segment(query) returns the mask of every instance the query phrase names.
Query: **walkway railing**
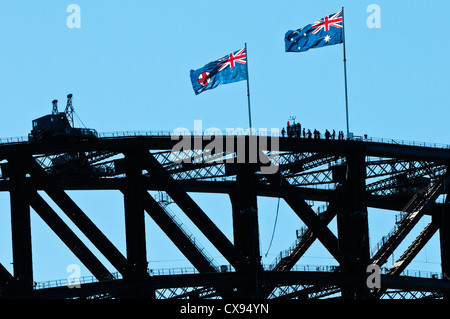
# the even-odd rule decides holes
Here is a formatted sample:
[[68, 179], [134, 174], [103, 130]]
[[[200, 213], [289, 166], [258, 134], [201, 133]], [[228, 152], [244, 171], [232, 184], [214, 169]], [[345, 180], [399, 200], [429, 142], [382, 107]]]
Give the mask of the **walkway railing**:
[[28, 143], [28, 137], [22, 136], [20, 137], [16, 137], [0, 138], [0, 144], [13, 144], [24, 143]]
[[[215, 130], [193, 131], [178, 131], [175, 133], [172, 131], [161, 130], [159, 131], [131, 131], [115, 132], [99, 133], [100, 138], [128, 137], [139, 136], [171, 136], [190, 135], [194, 136], [213, 135], [247, 135], [249, 134], [248, 130]], [[386, 138], [363, 136], [358, 136], [352, 135], [350, 138], [344, 137], [345, 140], [349, 140], [358, 141], [380, 143], [399, 145], [413, 146], [435, 148], [450, 149], [450, 144], [426, 142], [415, 141]], [[261, 136], [269, 136], [269, 131], [265, 132], [267, 133], [255, 131], [252, 133]], [[298, 139], [308, 139], [302, 137]], [[295, 139], [295, 136], [290, 138]]]
[[[70, 286], [72, 287], [80, 283], [80, 285], [99, 282], [97, 278], [93, 276], [84, 276], [75, 278], [54, 280], [39, 282], [35, 283], [34, 288], [35, 290], [53, 288], [66, 286]], [[148, 269], [149, 276], [185, 275], [183, 274], [198, 274], [199, 272], [193, 267], [181, 267], [177, 268]], [[341, 268], [337, 265], [295, 265], [290, 271], [321, 272], [339, 272]], [[435, 279], [443, 279], [442, 273], [428, 271], [412, 270], [405, 270], [399, 275], [402, 276]], [[221, 272], [234, 272], [234, 268], [230, 265], [221, 265]], [[122, 274], [116, 272], [112, 274], [114, 280], [123, 279]], [[387, 274], [389, 269], [382, 267], [381, 270], [381, 274]], [[263, 265], [264, 270], [272, 270], [270, 265]]]
[[[228, 129], [224, 130], [216, 129], [208, 129], [206, 130], [171, 130], [153, 130], [143, 131], [139, 130], [106, 132], [98, 133], [98, 137], [107, 139], [112, 138], [148, 137], [164, 137], [188, 135], [195, 136], [221, 135], [225, 136], [240, 135], [249, 135], [249, 130], [233, 129]], [[348, 137], [344, 136], [344, 140], [348, 140], [368, 142], [402, 145], [435, 148], [446, 149], [450, 149], [450, 144], [426, 142], [403, 140], [387, 138], [371, 137], [365, 135], [361, 136], [352, 135]], [[0, 144], [9, 144], [28, 143], [28, 136], [16, 137], [0, 138]], [[271, 130], [253, 130], [252, 134], [260, 136], [271, 136]], [[278, 133], [274, 133], [274, 137], [279, 135]], [[301, 137], [298, 139], [306, 139], [308, 138]], [[292, 137], [290, 138], [294, 139], [297, 137]]]
[[359, 141], [370, 142], [390, 144], [400, 145], [413, 146], [432, 148], [450, 149], [450, 144], [439, 143], [425, 142], [405, 140], [402, 140], [387, 138], [369, 137], [365, 136], [353, 136], [352, 140]]

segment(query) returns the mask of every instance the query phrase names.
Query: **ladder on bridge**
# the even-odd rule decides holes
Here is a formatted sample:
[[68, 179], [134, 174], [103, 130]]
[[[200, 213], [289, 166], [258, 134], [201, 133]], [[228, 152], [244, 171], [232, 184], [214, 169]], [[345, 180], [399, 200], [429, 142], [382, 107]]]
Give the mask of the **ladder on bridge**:
[[402, 255], [394, 264], [387, 273], [389, 275], [400, 275], [401, 273], [406, 267], [409, 263], [425, 245], [431, 238], [436, 232], [438, 228], [438, 223], [431, 221], [423, 230], [419, 235], [413, 242], [405, 251]]
[[[415, 257], [419, 252], [431, 238], [435, 234], [439, 227], [438, 223], [431, 221], [416, 238], [389, 270], [388, 269], [387, 275], [395, 276], [399, 276], [403, 272], [407, 266]], [[388, 290], [385, 288], [379, 288], [374, 291], [373, 297], [379, 299]]]
[[[283, 252], [281, 252], [281, 258], [272, 263], [270, 268], [275, 271], [288, 271], [294, 266], [304, 253], [312, 244], [316, 238], [311, 230], [305, 226], [300, 230], [300, 234], [294, 243], [288, 250], [288, 251], [283, 257]], [[318, 215], [320, 219], [325, 223], [323, 224], [328, 224], [334, 218], [337, 210], [333, 209], [333, 205], [325, 205], [327, 209], [318, 210]]]
[[169, 218], [177, 225], [180, 230], [199, 252], [209, 263], [211, 268], [218, 272], [220, 271], [220, 267], [213, 258], [200, 243], [199, 241], [195, 239], [194, 235], [190, 232], [176, 216], [176, 214], [167, 206], [172, 202], [169, 196], [165, 193], [159, 193], [156, 199], [158, 204]]
[[399, 245], [402, 241], [421, 218], [429, 207], [437, 198], [442, 192], [445, 186], [450, 181], [450, 172], [448, 171], [437, 180], [428, 184], [424, 189], [416, 193], [406, 205], [403, 210], [404, 213], [401, 219], [390, 233], [382, 239], [383, 240], [376, 245], [372, 260], [375, 264], [382, 266], [387, 260], [389, 256]]

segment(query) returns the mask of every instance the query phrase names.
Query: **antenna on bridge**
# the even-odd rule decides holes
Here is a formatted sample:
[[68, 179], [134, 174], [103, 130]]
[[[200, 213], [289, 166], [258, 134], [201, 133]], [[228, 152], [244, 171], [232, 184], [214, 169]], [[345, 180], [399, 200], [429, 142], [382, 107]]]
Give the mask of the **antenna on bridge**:
[[72, 94], [68, 94], [67, 97], [67, 103], [65, 111], [68, 120], [71, 125], [71, 127], [74, 127], [74, 123], [73, 116], [74, 109], [72, 103]]
[[56, 100], [56, 99], [52, 101], [53, 108], [52, 109], [52, 115], [57, 115], [58, 113], [58, 108], [57, 104], [58, 100]]

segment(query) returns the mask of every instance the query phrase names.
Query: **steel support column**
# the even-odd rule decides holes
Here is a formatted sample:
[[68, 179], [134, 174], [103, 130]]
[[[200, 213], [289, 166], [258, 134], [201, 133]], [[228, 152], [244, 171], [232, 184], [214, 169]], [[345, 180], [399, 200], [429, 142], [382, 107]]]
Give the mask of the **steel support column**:
[[125, 153], [125, 184], [123, 192], [124, 194], [125, 218], [126, 244], [127, 254], [127, 258], [133, 269], [132, 274], [133, 280], [147, 276], [147, 262], [146, 249], [145, 226], [145, 221], [142, 174], [142, 156], [138, 152], [130, 151]]
[[17, 284], [17, 288], [24, 292], [32, 290], [33, 286], [32, 246], [31, 237], [31, 230], [30, 211], [27, 188], [25, 164], [22, 156], [17, 156], [8, 160], [9, 165], [8, 172], [10, 179], [10, 194], [11, 214], [12, 236], [14, 275]]
[[[450, 280], [450, 198], [449, 193], [447, 193], [445, 202], [442, 208], [441, 219], [441, 224], [439, 233], [440, 235], [440, 242], [441, 260], [442, 274], [444, 279]], [[450, 299], [450, 294], [445, 294], [444, 297], [446, 299]]]
[[255, 173], [251, 166], [246, 164], [237, 164], [236, 189], [230, 196], [232, 205], [233, 228], [234, 234], [234, 244], [244, 258], [245, 262], [237, 267], [235, 271], [245, 273], [248, 279], [245, 286], [238, 287], [238, 293], [241, 297], [248, 298], [260, 298], [263, 292], [260, 290], [262, 269], [260, 251], [257, 201], [256, 190], [256, 178]]
[[355, 274], [361, 276], [361, 284], [351, 289], [343, 289], [342, 294], [344, 298], [367, 298], [369, 292], [365, 282], [366, 270], [370, 262], [370, 252], [368, 228], [368, 223], [365, 187], [366, 169], [364, 156], [362, 152], [356, 152], [354, 154], [347, 156], [347, 167], [346, 182], [344, 186], [344, 196], [340, 198], [340, 203], [341, 209], [338, 209], [337, 218], [339, 250], [343, 257], [343, 261], [341, 265], [343, 271]]

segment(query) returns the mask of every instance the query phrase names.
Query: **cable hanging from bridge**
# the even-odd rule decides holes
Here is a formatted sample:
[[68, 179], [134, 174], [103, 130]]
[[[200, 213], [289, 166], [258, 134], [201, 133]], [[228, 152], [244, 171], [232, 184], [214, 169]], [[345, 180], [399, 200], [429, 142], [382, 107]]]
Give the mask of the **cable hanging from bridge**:
[[279, 207], [281, 196], [282, 177], [281, 175], [280, 179], [279, 192], [278, 196], [276, 213], [273, 230], [272, 233], [270, 242], [266, 254], [265, 252], [265, 256], [266, 258], [270, 250], [273, 240], [276, 228], [278, 217], [279, 211]]

